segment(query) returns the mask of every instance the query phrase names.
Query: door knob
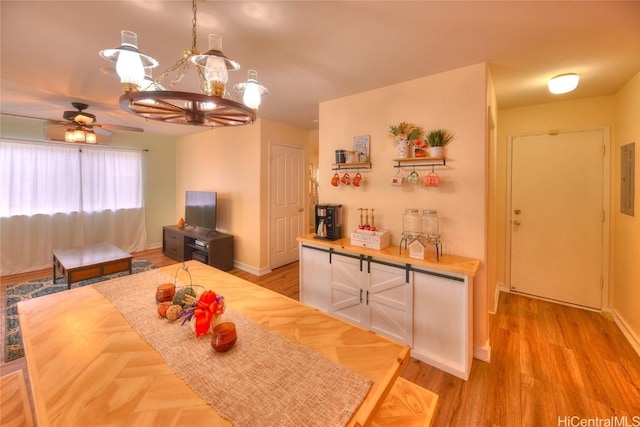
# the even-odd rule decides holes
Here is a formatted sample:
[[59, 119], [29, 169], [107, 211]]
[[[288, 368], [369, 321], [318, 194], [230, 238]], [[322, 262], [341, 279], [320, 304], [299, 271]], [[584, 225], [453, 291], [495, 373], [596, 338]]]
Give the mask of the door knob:
[[515, 224], [513, 225], [521, 225], [521, 222], [519, 220], [515, 220], [513, 223]]
[[521, 214], [521, 210], [519, 209], [517, 209], [513, 212], [517, 215]]
[[304, 210], [305, 209], [301, 207], [297, 210], [300, 212], [303, 212]]

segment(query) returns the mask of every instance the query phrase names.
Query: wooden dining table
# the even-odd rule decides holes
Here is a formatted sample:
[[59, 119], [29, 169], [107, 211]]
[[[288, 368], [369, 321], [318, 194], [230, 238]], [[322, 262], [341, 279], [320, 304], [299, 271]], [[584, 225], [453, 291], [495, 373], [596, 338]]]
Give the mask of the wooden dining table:
[[[187, 425], [230, 425], [229, 421], [223, 417], [173, 371], [161, 354], [142, 338], [109, 300], [92, 285], [73, 289], [19, 303], [18, 309], [33, 399], [35, 417], [39, 426], [112, 425], [160, 426]], [[409, 358], [409, 347], [343, 321], [297, 301], [196, 261], [189, 261], [156, 270], [172, 278], [189, 276], [187, 280], [224, 295], [227, 306], [270, 331], [314, 351], [371, 380], [371, 387], [347, 424], [352, 427], [369, 425]], [[141, 306], [144, 310], [156, 308]]]

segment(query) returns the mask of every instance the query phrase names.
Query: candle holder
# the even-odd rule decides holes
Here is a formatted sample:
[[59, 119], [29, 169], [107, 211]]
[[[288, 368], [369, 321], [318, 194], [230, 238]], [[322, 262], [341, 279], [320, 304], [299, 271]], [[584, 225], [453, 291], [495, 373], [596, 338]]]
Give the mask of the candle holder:
[[234, 322], [224, 322], [219, 324], [214, 327], [211, 340], [211, 345], [214, 350], [218, 352], [225, 352], [229, 350], [233, 347], [237, 340], [237, 334]]

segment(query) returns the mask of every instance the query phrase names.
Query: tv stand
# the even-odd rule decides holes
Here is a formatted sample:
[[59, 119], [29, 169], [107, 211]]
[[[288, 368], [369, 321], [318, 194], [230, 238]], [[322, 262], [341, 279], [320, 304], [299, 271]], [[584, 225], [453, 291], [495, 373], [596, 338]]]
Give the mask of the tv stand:
[[221, 270], [227, 271], [233, 268], [233, 236], [219, 232], [215, 230], [187, 227], [180, 228], [176, 225], [163, 227], [163, 254], [172, 258], [180, 262], [193, 259], [212, 266]]

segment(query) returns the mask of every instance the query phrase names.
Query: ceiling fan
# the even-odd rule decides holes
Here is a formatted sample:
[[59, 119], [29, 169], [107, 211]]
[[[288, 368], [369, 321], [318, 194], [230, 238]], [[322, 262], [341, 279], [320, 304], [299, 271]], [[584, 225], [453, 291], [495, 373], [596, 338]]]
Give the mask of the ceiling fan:
[[[45, 127], [39, 126], [37, 127], [46, 130], [46, 139], [54, 141], [67, 142], [77, 142], [95, 144], [97, 143], [104, 144], [108, 143], [113, 130], [133, 132], [144, 132], [144, 128], [110, 124], [106, 124], [97, 122], [96, 116], [84, 110], [89, 108], [88, 104], [80, 102], [72, 102], [71, 105], [76, 109], [64, 111], [62, 115], [63, 120], [45, 119], [2, 112], [2, 116], [11, 116], [19, 118], [41, 121], [46, 123]], [[26, 132], [30, 132], [28, 128], [24, 128]], [[96, 134], [100, 134], [99, 138]]]
[[63, 136], [55, 135], [49, 136], [53, 140], [57, 140], [66, 142], [96, 144], [97, 143], [108, 143], [108, 139], [99, 141], [96, 133], [109, 137], [113, 134], [110, 130], [118, 130], [134, 132], [144, 132], [142, 128], [118, 125], [97, 123], [95, 114], [84, 111], [89, 108], [88, 104], [80, 102], [72, 102], [71, 105], [77, 110], [72, 110], [64, 111], [62, 117], [65, 121], [55, 121], [46, 128], [49, 129], [63, 127], [67, 128]]
[[90, 105], [80, 102], [71, 102], [72, 106], [77, 110], [63, 111], [63, 118], [66, 122], [61, 122], [61, 125], [72, 125], [74, 128], [69, 128], [65, 134], [65, 140], [68, 142], [84, 142], [95, 143], [95, 135], [91, 136], [94, 130], [98, 133], [109, 135], [113, 134], [108, 129], [135, 132], [143, 132], [143, 128], [110, 124], [105, 124], [97, 123], [95, 115], [85, 111]]

